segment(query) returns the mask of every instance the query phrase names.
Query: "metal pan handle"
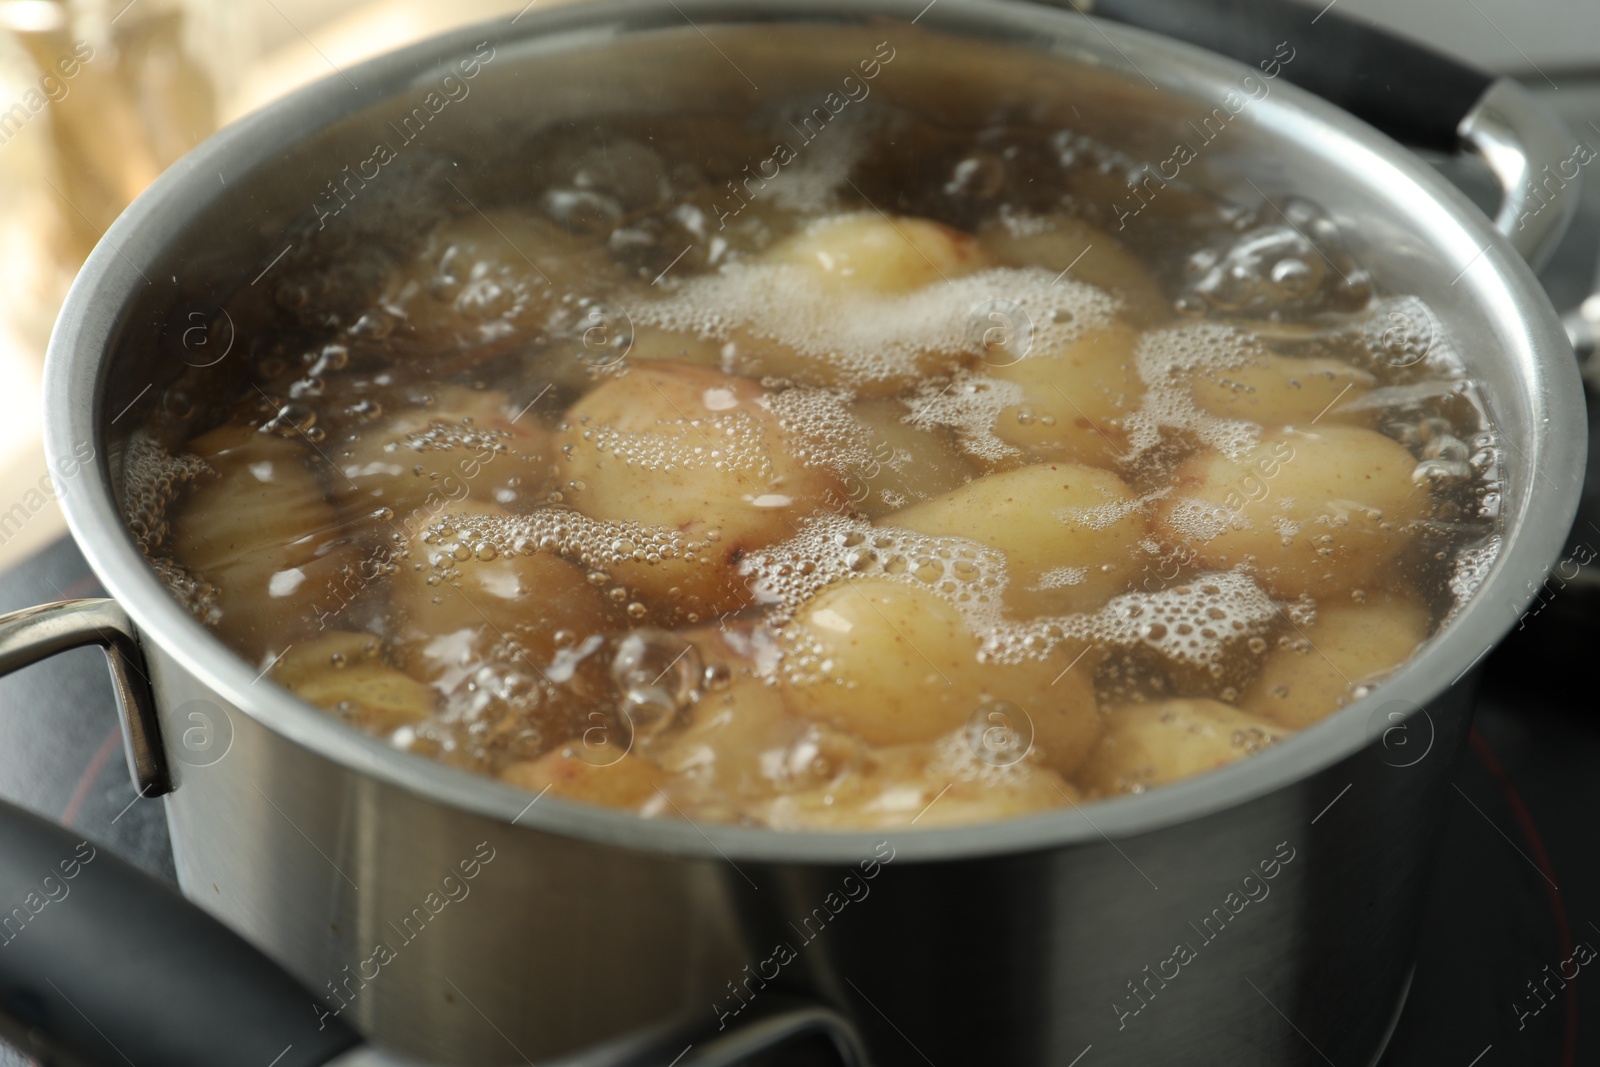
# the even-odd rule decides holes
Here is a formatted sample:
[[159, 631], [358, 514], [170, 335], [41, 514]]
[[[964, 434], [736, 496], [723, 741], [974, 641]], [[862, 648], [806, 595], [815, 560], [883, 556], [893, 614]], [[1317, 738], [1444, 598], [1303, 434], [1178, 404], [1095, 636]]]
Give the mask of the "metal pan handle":
[[0, 676], [72, 648], [96, 644], [104, 650], [113, 683], [129, 769], [141, 797], [155, 797], [171, 791], [171, 781], [161, 743], [152, 694], [139, 642], [127, 614], [114, 599], [80, 599], [47, 604], [19, 610], [0, 616]]
[[1398, 140], [1414, 147], [1453, 152], [1463, 147], [1484, 159], [1503, 189], [1494, 225], [1536, 270], [1550, 257], [1576, 210], [1580, 192], [1575, 154], [1580, 147], [1555, 111], [1513, 79], [1497, 77], [1365, 22], [1343, 16], [1329, 3], [1312, 6], [1288, 0], [1047, 0], [1051, 3], [1184, 40], [1253, 66], [1274, 60], [1282, 43], [1294, 50], [1292, 62], [1279, 62], [1281, 77], [1341, 107]]

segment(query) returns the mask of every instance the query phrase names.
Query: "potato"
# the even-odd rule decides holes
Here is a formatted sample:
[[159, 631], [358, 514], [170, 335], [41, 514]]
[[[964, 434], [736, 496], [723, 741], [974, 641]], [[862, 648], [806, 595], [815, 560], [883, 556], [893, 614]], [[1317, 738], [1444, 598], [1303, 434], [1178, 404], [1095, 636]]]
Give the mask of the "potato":
[[1081, 794], [1054, 772], [1029, 761], [977, 772], [961, 757], [952, 758], [943, 746], [917, 744], [888, 747], [875, 753], [868, 767], [830, 785], [775, 798], [764, 810], [764, 823], [779, 830], [898, 828], [927, 829], [989, 822], [1028, 815], [1077, 802]]
[[631, 558], [603, 566], [615, 581], [639, 590], [662, 611], [674, 611], [690, 621], [735, 609], [747, 600], [737, 566], [744, 554], [792, 535], [799, 520], [813, 512], [842, 485], [836, 474], [809, 466], [799, 458], [769, 404], [767, 391], [750, 380], [665, 361], [634, 367], [602, 384], [572, 405], [557, 441], [561, 465], [560, 482], [567, 501], [589, 516], [605, 520], [628, 520], [677, 532], [684, 546], [677, 556], [655, 563]]
[[964, 727], [994, 701], [1008, 701], [1026, 715], [1040, 762], [1067, 773], [1076, 766], [1095, 739], [1099, 726], [1089, 666], [1063, 672], [1080, 650], [1062, 648], [1048, 660], [1011, 665], [978, 662], [979, 641], [952, 604], [928, 589], [887, 579], [873, 578], [839, 584], [824, 590], [803, 606], [784, 632], [788, 646], [789, 704], [796, 711], [853, 731], [870, 744], [888, 745], [931, 740]]
[[773, 246], [764, 257], [769, 262], [801, 265], [826, 287], [841, 293], [899, 294], [969, 274], [993, 265], [994, 259], [973, 236], [929, 220], [905, 216], [892, 218], [871, 212], [820, 218]]
[[861, 496], [853, 503], [856, 510], [876, 519], [916, 502], [943, 494], [965, 483], [973, 472], [947, 427], [918, 428], [904, 422], [911, 409], [897, 399], [868, 399], [851, 405], [850, 414], [864, 426], [871, 441], [871, 458], [864, 467], [845, 474], [845, 484], [852, 497]]
[[310, 703], [336, 713], [349, 722], [375, 733], [387, 734], [399, 727], [421, 721], [435, 712], [438, 698], [432, 688], [385, 664], [380, 654], [380, 640], [369, 634], [334, 631], [305, 642], [297, 643], [284, 652], [270, 671], [272, 679]]
[[174, 557], [194, 574], [217, 587], [218, 631], [248, 657], [276, 652], [341, 610], [347, 599], [344, 579], [353, 571], [358, 553], [340, 527], [319, 483], [306, 465], [307, 452], [296, 442], [230, 422], [190, 442], [187, 450], [204, 459], [218, 474], [214, 479], [201, 478], [173, 520], [170, 543]]
[[609, 751], [609, 744], [586, 749], [578, 742], [552, 750], [535, 760], [512, 763], [500, 772], [501, 781], [538, 794], [548, 788], [553, 795], [575, 801], [630, 811], [643, 815], [674, 815], [658, 786], [664, 779], [659, 769], [647, 760], [635, 755]]
[[1370, 392], [1377, 382], [1371, 374], [1344, 361], [1327, 357], [1293, 358], [1265, 352], [1239, 368], [1197, 376], [1189, 390], [1198, 408], [1226, 418], [1250, 421], [1269, 428], [1362, 420], [1360, 415], [1342, 413], [1342, 407]]
[[1104, 731], [1075, 780], [1094, 796], [1143, 791], [1219, 768], [1278, 742], [1293, 731], [1213, 699], [1179, 699], [1150, 703], [1128, 704], [1107, 713]]
[[[428, 237], [424, 252], [390, 280], [377, 304], [386, 309], [382, 338], [405, 358], [426, 358], [436, 373], [448, 373], [505, 353], [546, 328], [548, 314], [559, 309], [562, 293], [616, 286], [624, 273], [596, 240], [587, 242], [542, 219], [516, 211], [494, 210], [481, 214], [476, 211], [442, 222]], [[575, 315], [571, 325], [582, 325]]]
[[1260, 670], [1240, 699], [1240, 709], [1296, 729], [1313, 724], [1352, 699], [1356, 688], [1369, 685], [1408, 659], [1428, 634], [1430, 620], [1428, 610], [1410, 596], [1378, 594], [1361, 603], [1320, 603], [1314, 624], [1286, 634], [1279, 647], [1268, 654]]
[[433, 405], [405, 408], [353, 433], [347, 444], [330, 450], [339, 475], [331, 479], [334, 495], [346, 517], [364, 518], [385, 507], [394, 513], [391, 521], [413, 529], [430, 523], [441, 513], [467, 499], [530, 506], [541, 501], [553, 454], [548, 434], [533, 415], [517, 413], [504, 393], [448, 385], [432, 388]]
[[[472, 547], [450, 537], [429, 545], [425, 528], [411, 535], [405, 556], [395, 564], [391, 589], [395, 649], [408, 673], [450, 692], [471, 675], [475, 666], [497, 656], [496, 648], [509, 640], [522, 655], [510, 654], [517, 662], [527, 657], [529, 673], [541, 672], [558, 650], [614, 628], [617, 619], [601, 592], [589, 583], [581, 567], [543, 549], [532, 554], [474, 554]], [[505, 514], [493, 505], [479, 505], [472, 514]]]
[[1026, 357], [1010, 365], [990, 367], [989, 376], [1022, 385], [1023, 402], [1002, 410], [992, 430], [997, 437], [1039, 459], [1066, 460], [1107, 467], [1127, 444], [1119, 419], [1138, 408], [1144, 388], [1133, 357], [1138, 331], [1118, 319], [1101, 328], [1086, 331], [1073, 341], [1059, 346], [1035, 346]]
[[1278, 597], [1322, 596], [1362, 586], [1412, 538], [1411, 523], [1427, 514], [1428, 494], [1410, 479], [1416, 462], [1403, 446], [1376, 432], [1360, 428], [1320, 424], [1312, 430], [1283, 429], [1269, 433], [1236, 462], [1211, 449], [1198, 453], [1178, 468], [1175, 491], [1158, 504], [1157, 527], [1166, 540], [1192, 550], [1201, 565], [1219, 570], [1247, 564], [1262, 585]]
[[667, 361], [719, 370], [724, 369], [723, 344], [714, 340], [648, 327], [637, 328], [627, 358], [637, 361]]
[[1011, 583], [1006, 592], [1007, 605], [1026, 616], [1092, 611], [1125, 589], [1142, 564], [1140, 542], [1148, 538], [1148, 524], [1136, 495], [1112, 472], [1077, 464], [1043, 464], [987, 475], [949, 493], [888, 516], [879, 522], [941, 537], [964, 537], [984, 543], [1004, 554]]
[[[666, 734], [651, 748], [651, 757], [674, 778], [676, 792], [691, 791], [700, 797], [693, 813], [725, 821], [738, 818], [737, 800], [769, 797], [793, 778], [829, 777], [827, 741], [801, 752], [792, 750], [807, 732], [807, 723], [787, 710], [780, 688], [761, 675], [757, 661], [777, 653], [772, 637], [765, 629], [748, 626], [729, 626], [726, 634], [710, 628], [687, 633], [707, 670], [720, 675], [719, 683], [706, 687], [688, 712], [686, 726]], [[787, 765], [807, 755], [805, 766]]]
[[1021, 233], [1003, 222], [992, 223], [979, 231], [979, 239], [1003, 263], [1018, 267], [1038, 267], [1108, 291], [1120, 299], [1130, 320], [1148, 327], [1171, 317], [1168, 303], [1156, 281], [1142, 262], [1108, 232], [1078, 219], [1053, 215]]

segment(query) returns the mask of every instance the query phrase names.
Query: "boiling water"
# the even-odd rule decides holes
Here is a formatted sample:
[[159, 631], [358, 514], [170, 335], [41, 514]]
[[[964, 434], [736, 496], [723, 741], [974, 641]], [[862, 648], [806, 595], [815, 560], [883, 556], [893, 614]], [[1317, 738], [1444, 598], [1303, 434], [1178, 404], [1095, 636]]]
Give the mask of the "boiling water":
[[[445, 159], [415, 162], [326, 232], [307, 232], [264, 284], [230, 303], [246, 352], [231, 374], [199, 368], [172, 386], [124, 458], [129, 527], [180, 601], [286, 687], [400, 747], [523, 785], [648, 814], [791, 826], [928, 825], [996, 818], [1165, 783], [1259, 751], [1366, 691], [1469, 597], [1497, 548], [1497, 443], [1442, 324], [1417, 299], [1379, 291], [1315, 204], [1242, 207], [1173, 182], [1120, 229], [1114, 209], [1139, 176], [1136, 162], [1079, 134], [1007, 124], [953, 131], [889, 109], [858, 110], [766, 179], [746, 168], [782, 131], [691, 118], [547, 131], [520, 148], [516, 180], [471, 182]], [[996, 485], [1047, 489], [1020, 500]], [[1393, 506], [1363, 495], [1379, 479]]]

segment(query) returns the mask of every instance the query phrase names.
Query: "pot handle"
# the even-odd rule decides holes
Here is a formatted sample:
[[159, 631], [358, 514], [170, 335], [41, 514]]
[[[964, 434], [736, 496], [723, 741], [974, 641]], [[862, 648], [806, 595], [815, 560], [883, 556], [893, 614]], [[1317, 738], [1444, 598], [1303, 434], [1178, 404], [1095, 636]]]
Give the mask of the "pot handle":
[[112, 599], [77, 599], [27, 608], [0, 616], [0, 676], [66, 650], [87, 645], [97, 645], [103, 648], [112, 679], [130, 773], [142, 797], [159, 796], [171, 791], [171, 781], [161, 743], [151, 688], [135, 630], [122, 606]]
[[[398, 1067], [408, 1062], [371, 1046], [285, 970], [166, 884], [56, 824], [0, 800], [0, 910], [0, 955], [0, 1035], [44, 1063], [106, 1067], [157, 1063], [175, 1067]], [[771, 997], [726, 1031], [714, 1032], [709, 1021], [694, 1028], [664, 1028], [623, 1038], [559, 1061], [543, 1061], [550, 1067], [725, 1067], [800, 1036], [817, 1033], [830, 1039], [846, 1067], [866, 1067], [853, 1026], [835, 1012], [813, 1004]]]
[[[1310, 6], [1289, 0], [1045, 0], [1050, 2], [1189, 42], [1258, 68], [1275, 63], [1281, 77], [1343, 108], [1397, 140], [1414, 147], [1453, 152], [1463, 145], [1484, 160], [1501, 186], [1502, 200], [1493, 224], [1536, 270], [1549, 258], [1578, 207], [1580, 194], [1576, 165], [1571, 176], [1548, 171], [1574, 159], [1578, 145], [1558, 113], [1513, 79], [1491, 75], [1405, 38], [1332, 10], [1333, 3]], [[1294, 50], [1290, 62], [1277, 52], [1282, 44]]]

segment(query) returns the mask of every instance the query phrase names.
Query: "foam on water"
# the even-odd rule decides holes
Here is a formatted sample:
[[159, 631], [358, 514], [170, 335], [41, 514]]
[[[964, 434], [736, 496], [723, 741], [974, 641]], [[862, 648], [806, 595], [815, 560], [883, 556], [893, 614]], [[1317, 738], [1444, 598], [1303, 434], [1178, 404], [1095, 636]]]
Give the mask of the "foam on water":
[[1066, 344], [1087, 330], [1105, 325], [1118, 306], [1114, 298], [1101, 290], [1034, 268], [993, 268], [901, 294], [873, 294], [838, 290], [823, 284], [809, 268], [792, 264], [746, 262], [727, 264], [718, 271], [680, 282], [667, 298], [627, 308], [635, 323], [723, 342], [734, 340], [739, 329], [755, 338], [778, 342], [804, 357], [827, 361], [846, 384], [859, 385], [920, 376], [929, 353], [946, 356], [979, 355], [969, 334], [973, 310], [989, 301], [1009, 301], [1032, 319], [1036, 346]]

